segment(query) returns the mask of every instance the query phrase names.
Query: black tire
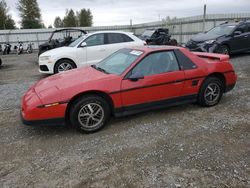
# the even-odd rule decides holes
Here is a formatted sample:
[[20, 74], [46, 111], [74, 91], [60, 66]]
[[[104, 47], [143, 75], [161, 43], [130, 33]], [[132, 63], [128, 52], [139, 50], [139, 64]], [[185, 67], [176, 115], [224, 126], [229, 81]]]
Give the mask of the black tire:
[[70, 109], [70, 114], [69, 118], [72, 125], [77, 128], [80, 132], [88, 133], [92, 133], [97, 131], [103, 128], [108, 121], [110, 117], [111, 111], [110, 113], [110, 108], [108, 102], [103, 98], [97, 95], [87, 95], [79, 98], [75, 101], [73, 103]]
[[175, 39], [170, 39], [169, 44], [172, 46], [177, 46], [178, 44], [177, 40]]
[[226, 45], [221, 45], [221, 47], [220, 45], [216, 51], [218, 53], [223, 54], [230, 55], [230, 50], [228, 46]]
[[198, 102], [201, 106], [208, 107], [214, 106], [218, 104], [224, 92], [224, 88], [223, 83], [219, 78], [215, 77], [208, 77], [203, 83], [198, 94]]
[[63, 67], [67, 68], [65, 67], [68, 66], [70, 67], [66, 70], [64, 70], [65, 71], [70, 70], [76, 68], [75, 62], [74, 64], [71, 60], [65, 59], [61, 59], [63, 60], [59, 60], [56, 64], [54, 68], [54, 72], [55, 74], [61, 72], [63, 72], [63, 68]]

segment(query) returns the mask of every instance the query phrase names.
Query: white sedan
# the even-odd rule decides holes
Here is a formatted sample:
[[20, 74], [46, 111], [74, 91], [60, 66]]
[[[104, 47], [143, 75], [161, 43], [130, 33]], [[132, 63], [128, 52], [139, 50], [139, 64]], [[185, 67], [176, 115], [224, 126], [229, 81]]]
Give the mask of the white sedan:
[[142, 46], [146, 43], [129, 32], [111, 31], [103, 31], [101, 32], [89, 33], [79, 38], [69, 45], [70, 46], [53, 49], [44, 53], [39, 56], [39, 72], [49, 74], [53, 74], [88, 65], [97, 63], [98, 62], [110, 55], [121, 48]]

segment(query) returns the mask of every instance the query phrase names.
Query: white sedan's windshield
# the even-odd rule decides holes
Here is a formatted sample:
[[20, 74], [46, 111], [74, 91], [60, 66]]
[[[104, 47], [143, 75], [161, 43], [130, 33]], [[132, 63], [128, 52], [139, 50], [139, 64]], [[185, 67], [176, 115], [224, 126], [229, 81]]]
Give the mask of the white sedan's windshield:
[[80, 42], [86, 38], [86, 35], [82, 36], [77, 39], [69, 45], [69, 47], [73, 47], [77, 46]]

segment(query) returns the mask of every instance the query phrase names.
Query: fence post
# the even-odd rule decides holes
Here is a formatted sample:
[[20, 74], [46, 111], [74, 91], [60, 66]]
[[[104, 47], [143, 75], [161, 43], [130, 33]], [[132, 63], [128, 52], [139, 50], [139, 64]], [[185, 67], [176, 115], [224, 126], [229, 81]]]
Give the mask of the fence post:
[[205, 28], [206, 14], [206, 3], [204, 6], [203, 20], [203, 32], [205, 32]]
[[183, 37], [182, 28], [182, 22], [180, 22], [180, 43], [182, 43], [182, 35]]

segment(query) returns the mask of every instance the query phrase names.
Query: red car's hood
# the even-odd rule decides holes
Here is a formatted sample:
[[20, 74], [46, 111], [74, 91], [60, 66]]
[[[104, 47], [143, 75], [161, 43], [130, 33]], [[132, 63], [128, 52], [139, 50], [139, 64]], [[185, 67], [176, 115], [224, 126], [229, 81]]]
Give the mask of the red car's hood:
[[41, 80], [34, 86], [34, 88], [37, 94], [41, 97], [45, 94], [46, 96], [47, 94], [56, 92], [57, 90], [61, 90], [73, 87], [78, 85], [85, 84], [91, 81], [92, 82], [98, 80], [109, 78], [112, 75], [101, 72], [91, 67], [85, 67], [83, 68], [75, 69], [73, 70], [51, 76]]

